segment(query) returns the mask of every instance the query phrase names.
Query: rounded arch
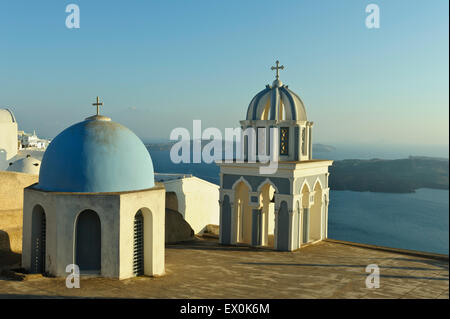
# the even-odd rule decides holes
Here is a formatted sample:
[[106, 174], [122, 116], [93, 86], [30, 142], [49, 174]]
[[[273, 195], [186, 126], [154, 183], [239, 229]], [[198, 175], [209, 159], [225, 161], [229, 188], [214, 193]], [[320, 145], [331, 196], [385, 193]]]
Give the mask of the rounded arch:
[[140, 276], [144, 274], [144, 228], [143, 230], [144, 224], [144, 219], [142, 211], [138, 210], [134, 216], [133, 227], [133, 272], [135, 276]]
[[45, 213], [45, 210], [42, 204], [38, 203], [34, 205], [32, 210], [33, 214], [36, 212], [40, 211], [41, 212]]
[[46, 242], [47, 224], [47, 220], [45, 210], [43, 206], [37, 203], [32, 210], [32, 231], [31, 235], [32, 245], [31, 257], [32, 263], [31, 271], [34, 273], [45, 273], [46, 255]]
[[[134, 226], [138, 226], [135, 222], [141, 223], [141, 238], [135, 236], [134, 239], [141, 240], [142, 249], [139, 252], [139, 246], [134, 249], [135, 246], [133, 246], [133, 251], [138, 254], [141, 252], [142, 264], [132, 264], [143, 268], [140, 269], [141, 272], [137, 275], [152, 275], [154, 269], [153, 265], [155, 260], [154, 255], [155, 255], [154, 246], [154, 235], [153, 222], [154, 218], [153, 213], [148, 207], [142, 207], [138, 209], [133, 217], [134, 219]], [[136, 243], [134, 240], [133, 245]], [[135, 257], [134, 253], [132, 257]]]
[[79, 268], [81, 272], [88, 273], [101, 273], [101, 253], [102, 249], [101, 232], [101, 222], [100, 217], [97, 212], [91, 209], [85, 209], [76, 215], [75, 224], [75, 241], [74, 257], [75, 263]]

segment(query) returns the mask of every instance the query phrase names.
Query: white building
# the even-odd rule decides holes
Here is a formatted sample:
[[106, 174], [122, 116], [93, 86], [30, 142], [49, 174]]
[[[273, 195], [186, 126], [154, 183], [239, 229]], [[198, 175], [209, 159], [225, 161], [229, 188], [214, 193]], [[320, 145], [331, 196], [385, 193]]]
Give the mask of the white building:
[[19, 131], [18, 134], [18, 138], [21, 150], [23, 148], [30, 148], [45, 149], [48, 145], [51, 142], [48, 140], [39, 138], [36, 134], [34, 130], [33, 133], [34, 134], [26, 133], [23, 131]]
[[[278, 71], [284, 67], [279, 67], [278, 62], [275, 68], [277, 72], [276, 78], [272, 85], [268, 85], [252, 99], [248, 108], [246, 119], [240, 122], [242, 129], [252, 128], [258, 133], [254, 141], [243, 135], [241, 143], [244, 147], [244, 161], [235, 160], [231, 163], [219, 163], [221, 184], [220, 193], [220, 243], [225, 244], [235, 244], [242, 243], [255, 246], [271, 246], [278, 250], [291, 251], [299, 248], [305, 244], [321, 240], [327, 237], [329, 192], [328, 181], [328, 168], [333, 162], [329, 160], [312, 160], [312, 130], [313, 122], [308, 121], [304, 104], [298, 96], [279, 80]], [[269, 166], [260, 157], [268, 155], [278, 159], [278, 168], [274, 174], [263, 173], [259, 168]], [[276, 128], [279, 134], [274, 147], [270, 148], [270, 128]], [[253, 149], [258, 153], [252, 154], [248, 151]], [[254, 154], [256, 161], [251, 161]]]
[[28, 174], [35, 175], [39, 175], [40, 165], [41, 165], [41, 161], [35, 158], [30, 155], [26, 155], [25, 157], [9, 163], [7, 170], [8, 171], [18, 172]]
[[166, 207], [179, 212], [189, 224], [195, 233], [201, 233], [205, 228], [209, 224], [219, 225], [219, 186], [204, 180], [188, 174], [171, 174], [155, 173], [155, 180], [164, 183], [166, 191]]
[[8, 165], [8, 161], [17, 154], [18, 150], [18, 141], [17, 137], [18, 131], [18, 126], [14, 114], [8, 109], [0, 109], [0, 170], [6, 169]]
[[165, 208], [165, 192], [163, 184], [155, 184], [152, 160], [142, 141], [127, 128], [98, 114], [89, 118], [66, 129], [57, 136], [48, 147], [42, 159], [39, 182], [24, 190], [22, 267], [36, 273], [45, 272], [55, 276], [67, 276], [66, 267], [71, 264], [77, 264], [82, 274], [90, 274], [122, 279], [144, 274], [153, 276], [164, 274]]

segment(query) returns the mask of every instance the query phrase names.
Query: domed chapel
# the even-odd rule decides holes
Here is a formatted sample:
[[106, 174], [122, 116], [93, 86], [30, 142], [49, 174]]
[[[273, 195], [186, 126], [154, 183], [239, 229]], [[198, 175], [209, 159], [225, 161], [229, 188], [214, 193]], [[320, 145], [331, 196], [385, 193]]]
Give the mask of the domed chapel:
[[8, 161], [16, 155], [18, 151], [18, 137], [17, 139], [18, 131], [18, 127], [16, 119], [12, 111], [6, 108], [0, 110], [0, 170], [6, 169], [8, 165]]
[[[245, 120], [240, 121], [243, 132], [240, 143], [243, 155], [242, 159], [217, 163], [220, 167], [220, 243], [230, 245], [242, 244], [254, 246], [268, 246], [277, 250], [292, 251], [305, 245], [327, 238], [329, 192], [328, 179], [328, 167], [333, 164], [331, 160], [312, 160], [312, 131], [313, 123], [307, 119], [305, 106], [299, 96], [282, 83], [279, 77], [279, 70], [285, 69], [277, 62], [271, 69], [276, 71], [276, 79], [252, 99], [248, 107]], [[265, 160], [269, 157], [276, 159], [277, 169], [272, 172], [260, 170], [270, 164]], [[250, 138], [244, 132], [250, 128], [255, 132], [256, 138]], [[271, 128], [277, 129], [278, 137], [271, 133]]]
[[164, 246], [165, 192], [163, 184], [155, 184], [153, 165], [150, 155], [143, 143], [132, 131], [120, 124], [114, 122], [108, 117], [99, 114], [100, 103], [97, 96], [97, 114], [69, 127], [56, 136], [47, 149], [42, 159], [38, 183], [27, 187], [24, 191], [23, 224], [23, 242], [22, 265], [32, 273], [48, 273], [55, 276], [67, 276], [66, 267], [70, 264], [78, 265], [81, 273], [123, 279], [139, 275], [160, 275], [164, 273]]

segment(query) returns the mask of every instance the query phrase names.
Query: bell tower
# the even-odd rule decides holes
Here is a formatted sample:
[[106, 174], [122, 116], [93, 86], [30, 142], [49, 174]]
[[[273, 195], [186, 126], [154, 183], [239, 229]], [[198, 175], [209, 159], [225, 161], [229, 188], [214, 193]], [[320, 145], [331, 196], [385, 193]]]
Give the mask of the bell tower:
[[[266, 85], [266, 88], [258, 93], [251, 101], [248, 108], [246, 119], [240, 122], [242, 128], [244, 132], [248, 129], [253, 129], [254, 136], [248, 136], [251, 134], [243, 134], [241, 143], [244, 156], [247, 161], [254, 159], [255, 155], [251, 154], [254, 149], [257, 161], [263, 156], [272, 156], [276, 155], [280, 161], [303, 161], [312, 159], [312, 130], [313, 122], [307, 121], [306, 111], [303, 103], [299, 96], [289, 89], [279, 78], [279, 71], [284, 69], [283, 65], [279, 66], [279, 61], [276, 61], [276, 66], [272, 66], [271, 69], [276, 71], [276, 78], [271, 85]], [[271, 154], [274, 150], [278, 154]]]
[[[333, 164], [331, 160], [312, 160], [312, 130], [313, 122], [308, 121], [304, 104], [298, 95], [289, 89], [280, 79], [279, 71], [286, 68], [277, 61], [271, 69], [276, 71], [275, 80], [251, 100], [247, 110], [246, 119], [239, 122], [243, 131], [240, 144], [243, 157], [232, 161], [218, 162], [220, 169], [220, 242], [226, 245], [243, 244], [270, 247], [277, 250], [288, 251], [296, 250], [309, 243], [319, 241], [327, 237], [329, 192], [328, 181], [328, 167]], [[267, 165], [269, 159], [271, 165], [275, 163], [276, 168], [270, 171], [261, 169]]]

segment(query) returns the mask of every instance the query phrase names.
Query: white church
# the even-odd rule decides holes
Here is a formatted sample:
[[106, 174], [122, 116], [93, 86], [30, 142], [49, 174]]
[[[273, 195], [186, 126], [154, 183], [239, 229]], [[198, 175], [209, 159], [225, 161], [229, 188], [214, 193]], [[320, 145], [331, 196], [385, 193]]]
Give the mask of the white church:
[[[285, 69], [276, 60], [276, 66], [271, 68], [276, 71], [276, 79], [252, 99], [248, 107], [245, 120], [240, 122], [242, 129], [253, 128], [257, 135], [254, 141], [243, 134], [241, 143], [244, 147], [244, 161], [235, 160], [231, 163], [218, 163], [220, 167], [220, 243], [229, 245], [244, 244], [254, 246], [267, 246], [283, 251], [293, 251], [305, 245], [327, 238], [329, 192], [328, 179], [328, 167], [332, 165], [332, 160], [312, 160], [312, 131], [313, 123], [307, 119], [305, 106], [299, 96], [282, 83], [279, 77], [279, 70]], [[259, 158], [276, 155], [278, 167], [275, 174], [261, 174], [260, 167], [268, 165]], [[272, 143], [275, 147], [270, 147], [270, 128], [278, 128], [279, 139]], [[255, 161], [249, 161], [250, 157], [249, 150], [255, 150]]]
[[[178, 174], [155, 174], [150, 154], [141, 140], [127, 128], [98, 113], [98, 106], [103, 104], [97, 100], [97, 114], [69, 127], [52, 140], [39, 164], [39, 182], [24, 189], [23, 212], [22, 266], [34, 273], [48, 273], [55, 276], [65, 276], [67, 265], [76, 264], [84, 275], [97, 275], [122, 279], [140, 275], [157, 276], [164, 274], [165, 228], [166, 208], [179, 212], [195, 233], [201, 233], [208, 224], [219, 224], [219, 186], [190, 175]], [[33, 158], [27, 157], [14, 164], [23, 165], [33, 162]]]
[[38, 183], [24, 189], [22, 267], [36, 273], [45, 272], [55, 276], [65, 276], [67, 265], [76, 264], [82, 273], [122, 279], [138, 275], [162, 275], [164, 271], [165, 190], [163, 185], [155, 184], [152, 160], [149, 153], [142, 142], [133, 132], [105, 116], [99, 115], [97, 110], [97, 114], [67, 128], [52, 141], [44, 154], [41, 165]]
[[[66, 267], [72, 263], [79, 266], [81, 273], [123, 279], [141, 275], [158, 276], [165, 274], [164, 256], [165, 250], [165, 219], [167, 207], [179, 212], [198, 234], [209, 224], [220, 224], [219, 243], [226, 245], [244, 245], [270, 247], [277, 250], [290, 251], [327, 238], [329, 192], [328, 181], [328, 169], [332, 160], [312, 160], [312, 122], [307, 119], [305, 107], [300, 97], [280, 81], [278, 72], [283, 68], [277, 60], [275, 80], [251, 100], [245, 120], [241, 121], [241, 127], [259, 129], [257, 139], [253, 141], [244, 135], [240, 144], [244, 146], [244, 160], [217, 163], [220, 167], [220, 187], [189, 175], [171, 174], [155, 174], [151, 157], [143, 142], [129, 129], [98, 113], [100, 104], [97, 97], [97, 114], [67, 128], [51, 141], [40, 163], [39, 182], [24, 189], [23, 219], [22, 266], [34, 273], [48, 273], [55, 276], [67, 276]], [[277, 155], [278, 169], [271, 173], [261, 173], [260, 168], [268, 164], [259, 159], [271, 153]], [[0, 119], [9, 124], [16, 122], [12, 113], [2, 112]], [[270, 127], [280, 132], [278, 143], [270, 143]], [[256, 149], [256, 161], [249, 161], [251, 149]], [[35, 159], [31, 158], [20, 165], [28, 165]]]

